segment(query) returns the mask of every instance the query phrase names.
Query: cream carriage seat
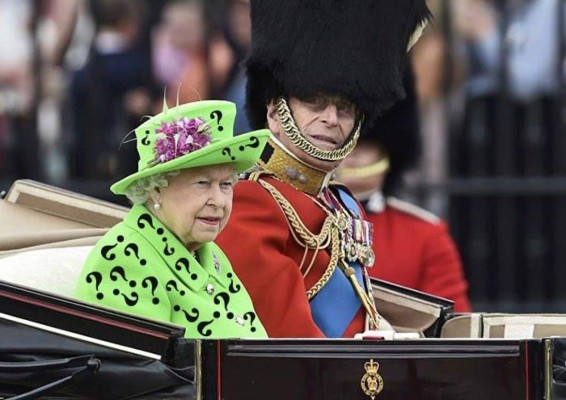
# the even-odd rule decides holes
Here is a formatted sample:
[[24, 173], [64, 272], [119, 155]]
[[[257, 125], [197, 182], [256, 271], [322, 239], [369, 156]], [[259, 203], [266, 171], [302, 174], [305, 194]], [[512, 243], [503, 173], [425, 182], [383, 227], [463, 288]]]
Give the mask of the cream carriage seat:
[[93, 246], [108, 229], [123, 219], [129, 209], [118, 205], [33, 181], [21, 180], [14, 183], [4, 200], [0, 200], [0, 280], [66, 296], [72, 297], [77, 280], [85, 260]]
[[0, 280], [32, 288], [66, 297], [73, 297], [75, 288], [83, 265], [93, 246], [76, 246], [70, 247], [50, 248], [26, 251], [0, 258]]
[[541, 338], [553, 336], [566, 336], [566, 314], [517, 314], [495, 313], [473, 313], [454, 316], [444, 323], [442, 328], [441, 337], [446, 338], [488, 338], [511, 339], [518, 339]]

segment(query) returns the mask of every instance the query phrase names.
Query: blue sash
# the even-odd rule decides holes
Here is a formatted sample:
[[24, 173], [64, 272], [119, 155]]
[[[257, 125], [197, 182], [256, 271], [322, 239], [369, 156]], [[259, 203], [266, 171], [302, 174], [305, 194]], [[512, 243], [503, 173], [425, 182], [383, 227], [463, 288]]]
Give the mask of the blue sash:
[[[341, 337], [344, 333], [350, 324], [362, 305], [360, 300], [353, 289], [351, 283], [337, 265], [329, 280], [310, 302], [311, 309], [314, 321], [327, 337]], [[338, 195], [342, 201], [351, 212], [357, 216], [361, 216], [361, 211], [357, 202], [346, 192], [341, 190], [337, 190]], [[357, 262], [349, 264], [355, 271], [356, 277], [363, 287], [365, 287], [361, 265]]]

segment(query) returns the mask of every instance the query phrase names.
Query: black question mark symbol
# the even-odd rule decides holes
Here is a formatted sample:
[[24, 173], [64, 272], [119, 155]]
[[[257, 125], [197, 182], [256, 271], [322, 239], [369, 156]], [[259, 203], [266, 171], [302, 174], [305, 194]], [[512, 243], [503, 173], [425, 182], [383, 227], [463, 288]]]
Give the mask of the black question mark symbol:
[[88, 283], [92, 283], [93, 281], [95, 282], [95, 286], [97, 293], [96, 297], [98, 300], [102, 300], [104, 296], [103, 293], [98, 292], [99, 286], [102, 280], [102, 276], [101, 273], [97, 272], [90, 272], [86, 277], [87, 284]]
[[232, 157], [231, 151], [229, 147], [227, 147], [222, 150], [222, 155], [229, 156], [233, 162], [236, 159], [233, 155]]
[[213, 120], [217, 119], [218, 129], [219, 132], [223, 131], [223, 126], [220, 125], [220, 121], [221, 121], [223, 115], [221, 111], [217, 110], [210, 112], [210, 118]]
[[[142, 287], [144, 288], [148, 288], [151, 284], [151, 293], [153, 297], [158, 284], [158, 280], [154, 277], [150, 276], [145, 278], [142, 281]], [[159, 300], [156, 296], [152, 299], [152, 303], [155, 305], [159, 304]], [[148, 282], [150, 283], [148, 285], [147, 281]]]
[[172, 279], [173, 280], [169, 280], [166, 284], [166, 290], [170, 292], [173, 288], [177, 292], [182, 296], [186, 295], [184, 290], [179, 290], [176, 281]]
[[111, 245], [109, 245], [102, 247], [101, 252], [102, 257], [107, 260], [111, 261], [115, 259], [116, 255], [110, 252], [120, 243], [123, 242], [124, 238], [122, 235], [118, 235], [116, 239], [118, 243]]
[[211, 335], [212, 331], [209, 329], [205, 331], [204, 330], [207, 326], [213, 322], [215, 320], [212, 320], [208, 321], [204, 321], [200, 323], [197, 325], [197, 329], [200, 334], [205, 337], [207, 337]]
[[137, 285], [135, 280], [129, 281], [126, 276], [126, 274], [124, 270], [121, 266], [115, 266], [110, 272], [110, 277], [112, 281], [116, 282], [118, 279], [117, 275], [119, 275], [125, 282], [129, 282], [129, 286], [133, 288]]
[[[251, 331], [254, 332], [257, 330], [255, 329], [257, 328], [253, 327], [253, 323], [256, 317], [255, 313], [250, 311], [251, 312], [246, 312], [244, 315], [244, 320], [250, 320]], [[249, 315], [249, 319], [248, 317]]]
[[173, 247], [169, 248], [168, 245], [167, 240], [164, 236], [163, 241], [165, 243], [165, 247], [164, 248], [163, 253], [167, 256], [173, 255], [175, 253], [175, 249]]
[[138, 259], [141, 265], [143, 266], [147, 263], [145, 259], [139, 257], [139, 250], [138, 246], [134, 243], [129, 243], [124, 249], [124, 254], [127, 256], [134, 254], [136, 259]]
[[135, 292], [131, 292], [131, 297], [132, 295], [133, 299], [131, 299], [124, 294], [122, 294], [124, 300], [128, 306], [132, 306], [136, 305], [139, 299], [139, 297], [137, 293]]
[[259, 140], [257, 137], [253, 136], [248, 140], [252, 143], [250, 144], [248, 144], [239, 146], [239, 150], [240, 152], [244, 151], [245, 147], [256, 148], [259, 146]]
[[241, 287], [242, 286], [238, 284], [234, 284], [234, 282], [232, 279], [233, 274], [228, 272], [227, 277], [230, 278], [229, 292], [233, 294], [237, 293], [240, 291]]
[[155, 229], [155, 227], [153, 223], [153, 219], [150, 214], [146, 213], [145, 213], [141, 215], [140, 216], [137, 221], [137, 224], [140, 229], [144, 229], [148, 227], [149, 226], [156, 231], [158, 235], [162, 235], [164, 231], [162, 230], [164, 229], [160, 228]]
[[198, 279], [198, 275], [194, 273], [191, 273], [189, 267], [189, 260], [185, 258], [182, 257], [177, 260], [175, 264], [176, 271], [180, 271], [184, 268], [190, 276], [191, 280], [196, 280]]
[[198, 309], [194, 308], [191, 309], [191, 314], [188, 313], [178, 305], [175, 305], [173, 308], [175, 312], [177, 312], [182, 311], [187, 321], [192, 323], [198, 320], [199, 316], [199, 312]]
[[[222, 301], [225, 311], [227, 311], [227, 315], [225, 316], [229, 319], [232, 319], [234, 316], [232, 312], [228, 312], [228, 306], [230, 301], [230, 297], [227, 293], [223, 292], [221, 292], [214, 296], [214, 303], [218, 305], [220, 304], [219, 298], [223, 300]], [[216, 315], [220, 316], [216, 313], [212, 315], [216, 318], [218, 318]]]
[[141, 141], [142, 144], [147, 146], [148, 145], [150, 144], [149, 137], [150, 131], [148, 130], [144, 131], [145, 135]]

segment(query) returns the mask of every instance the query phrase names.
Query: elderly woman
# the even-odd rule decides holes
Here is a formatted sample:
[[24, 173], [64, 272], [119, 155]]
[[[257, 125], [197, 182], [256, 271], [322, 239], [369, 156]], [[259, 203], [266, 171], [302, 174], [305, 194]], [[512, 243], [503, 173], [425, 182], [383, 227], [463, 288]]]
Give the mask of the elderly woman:
[[184, 326], [188, 338], [266, 337], [266, 333], [256, 314], [247, 292], [233, 271], [229, 261], [221, 250], [213, 241], [225, 226], [231, 213], [233, 188], [237, 181], [237, 174], [254, 166], [268, 138], [268, 130], [261, 130], [233, 137], [232, 129], [235, 117], [235, 104], [223, 101], [201, 101], [166, 109], [139, 126], [135, 132], [139, 156], [138, 171], [114, 184], [111, 189], [114, 193], [125, 195], [135, 204], [122, 222], [115, 226], [99, 241], [90, 254], [82, 271], [76, 292], [77, 298], [96, 304], [143, 316]]

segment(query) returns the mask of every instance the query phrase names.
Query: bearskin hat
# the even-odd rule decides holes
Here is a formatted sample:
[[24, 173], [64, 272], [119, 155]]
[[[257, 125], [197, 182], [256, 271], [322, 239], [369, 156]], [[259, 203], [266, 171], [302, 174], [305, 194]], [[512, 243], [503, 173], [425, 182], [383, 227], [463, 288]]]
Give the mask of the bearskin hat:
[[245, 65], [247, 74], [246, 106], [249, 122], [255, 130], [266, 126], [266, 104], [280, 95], [302, 98], [321, 93], [343, 96], [354, 102], [369, 120], [389, 107], [404, 96], [402, 77], [403, 64], [412, 34], [429, 19], [430, 14], [424, 0], [251, 0], [252, 48]]

